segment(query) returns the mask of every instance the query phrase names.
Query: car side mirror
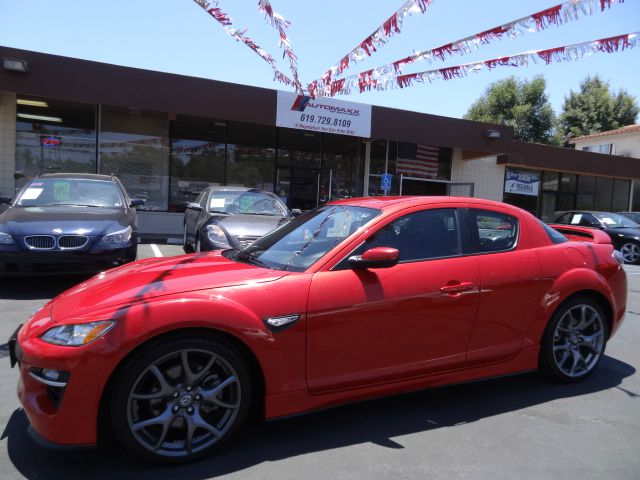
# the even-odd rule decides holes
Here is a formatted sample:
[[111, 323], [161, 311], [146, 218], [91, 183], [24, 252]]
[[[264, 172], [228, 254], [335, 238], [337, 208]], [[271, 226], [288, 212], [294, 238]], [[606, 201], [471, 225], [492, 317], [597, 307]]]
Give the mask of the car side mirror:
[[399, 253], [397, 249], [389, 247], [376, 247], [366, 251], [361, 255], [357, 255], [351, 256], [348, 260], [351, 268], [356, 269], [379, 268], [388, 268], [397, 264], [399, 259]]
[[296, 217], [302, 214], [302, 210], [301, 209], [293, 208], [295, 209], [291, 209], [291, 212], [294, 217]]
[[12, 198], [7, 196], [0, 196], [0, 203], [5, 204], [11, 204]]
[[202, 211], [202, 208], [200, 204], [195, 202], [189, 202], [188, 204], [187, 202], [186, 208], [189, 209], [197, 211]]
[[145, 204], [145, 200], [138, 198], [132, 198], [129, 206], [134, 208], [140, 206], [144, 206]]

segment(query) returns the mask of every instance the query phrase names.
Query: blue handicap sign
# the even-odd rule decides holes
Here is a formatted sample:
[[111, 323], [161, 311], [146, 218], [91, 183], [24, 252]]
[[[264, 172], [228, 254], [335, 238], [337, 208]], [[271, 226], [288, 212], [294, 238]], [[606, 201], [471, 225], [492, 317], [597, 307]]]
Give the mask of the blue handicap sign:
[[386, 191], [391, 190], [392, 176], [391, 174], [383, 174], [381, 177], [381, 189]]

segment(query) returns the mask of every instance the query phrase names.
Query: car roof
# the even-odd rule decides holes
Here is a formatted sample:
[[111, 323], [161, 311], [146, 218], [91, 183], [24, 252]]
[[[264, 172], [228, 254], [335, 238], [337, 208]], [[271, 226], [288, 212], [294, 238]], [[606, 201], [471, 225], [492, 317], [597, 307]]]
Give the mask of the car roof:
[[583, 210], [568, 210], [570, 211], [566, 211], [560, 215], [563, 215], [567, 213], [587, 213], [597, 215], [604, 215], [614, 213], [616, 212], [605, 211], [601, 211]]
[[114, 177], [109, 175], [96, 174], [84, 173], [48, 173], [37, 176], [38, 179], [47, 178], [55, 178], [78, 179], [86, 179], [95, 180], [110, 181], [114, 181]]
[[515, 210], [517, 207], [500, 202], [485, 199], [469, 197], [443, 196], [395, 196], [393, 197], [363, 197], [344, 199], [333, 201], [328, 204], [333, 205], [348, 205], [381, 209], [389, 209], [395, 207], [405, 207], [427, 205], [432, 205], [456, 203], [465, 203], [471, 205], [509, 207]]

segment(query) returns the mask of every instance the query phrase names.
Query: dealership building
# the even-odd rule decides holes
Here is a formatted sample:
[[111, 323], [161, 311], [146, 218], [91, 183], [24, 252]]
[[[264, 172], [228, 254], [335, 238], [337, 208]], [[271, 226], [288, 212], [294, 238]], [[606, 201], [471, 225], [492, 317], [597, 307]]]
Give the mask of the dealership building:
[[515, 141], [510, 127], [328, 99], [313, 99], [286, 92], [0, 47], [0, 195], [13, 196], [31, 178], [44, 172], [91, 172], [118, 175], [132, 196], [145, 199], [145, 208], [139, 212], [141, 232], [148, 237], [180, 236], [185, 206], [209, 185], [235, 185], [274, 191], [292, 208], [309, 209], [333, 199], [367, 195], [467, 195], [515, 204], [546, 220], [553, 220], [554, 212], [572, 209], [619, 211], [640, 208], [640, 159], [591, 148], [583, 151]]

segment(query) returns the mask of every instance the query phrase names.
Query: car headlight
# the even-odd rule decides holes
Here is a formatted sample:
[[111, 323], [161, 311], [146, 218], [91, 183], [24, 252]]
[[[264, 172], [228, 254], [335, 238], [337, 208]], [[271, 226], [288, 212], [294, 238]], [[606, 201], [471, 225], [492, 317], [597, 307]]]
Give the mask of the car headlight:
[[0, 233], [0, 245], [8, 245], [15, 244], [15, 243], [11, 235], [1, 232]]
[[41, 337], [42, 340], [48, 343], [65, 346], [81, 346], [89, 343], [105, 334], [115, 325], [115, 321], [110, 320], [106, 321], [100, 321], [83, 324], [57, 326], [46, 331]]
[[122, 230], [111, 233], [106, 235], [98, 242], [102, 245], [108, 245], [110, 246], [124, 244], [130, 241], [132, 234], [132, 229], [130, 226]]
[[227, 237], [221, 227], [217, 225], [206, 225], [206, 233], [208, 238], [212, 243], [219, 244], [223, 244], [227, 245], [228, 243]]

